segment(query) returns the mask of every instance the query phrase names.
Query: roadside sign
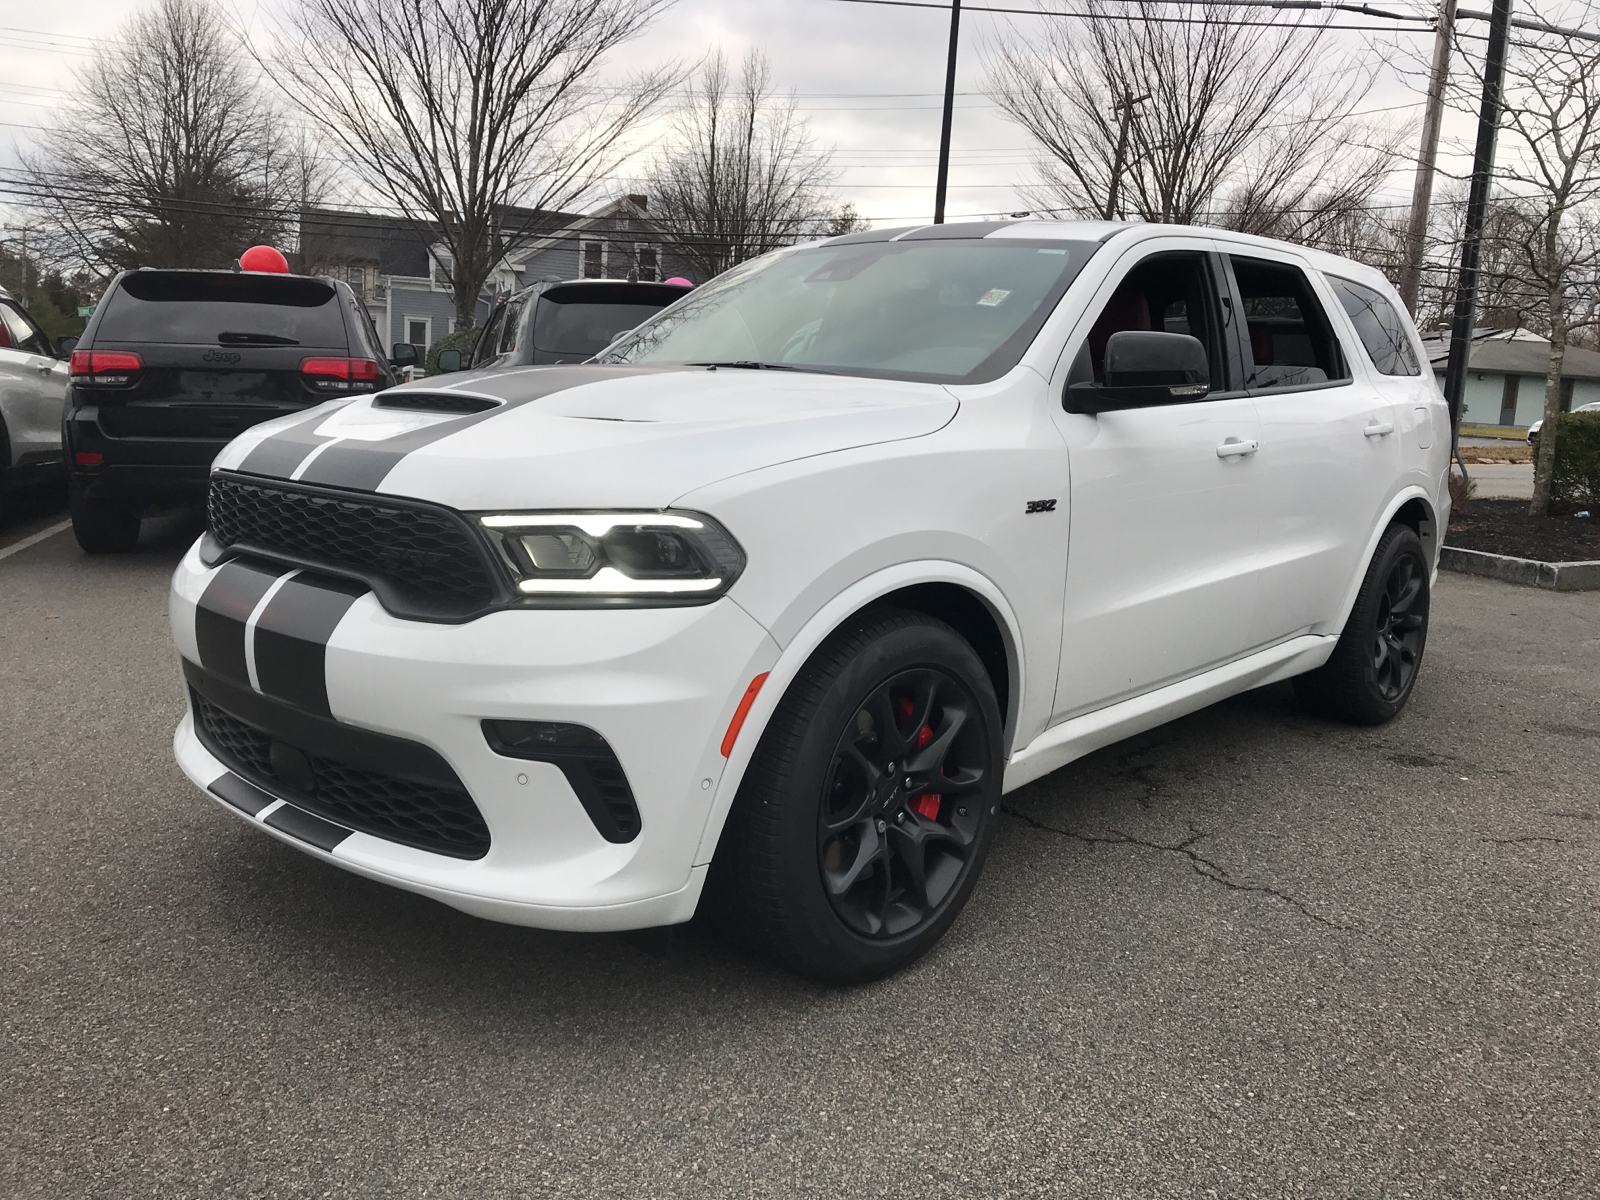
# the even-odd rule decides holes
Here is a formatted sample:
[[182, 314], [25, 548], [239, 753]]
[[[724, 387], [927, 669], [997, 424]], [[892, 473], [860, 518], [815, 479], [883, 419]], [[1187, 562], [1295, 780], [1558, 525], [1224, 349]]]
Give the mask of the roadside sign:
[[88, 317], [92, 315], [95, 310], [95, 305], [79, 306], [76, 313], [80, 317]]

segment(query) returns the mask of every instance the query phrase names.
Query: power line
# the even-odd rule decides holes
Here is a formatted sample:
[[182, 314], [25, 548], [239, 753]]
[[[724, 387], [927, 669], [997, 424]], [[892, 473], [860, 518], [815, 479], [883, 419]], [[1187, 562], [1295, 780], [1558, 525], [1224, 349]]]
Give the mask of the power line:
[[[1073, 18], [1087, 20], [1135, 20], [1152, 23], [1175, 24], [1199, 24], [1290, 28], [1311, 28], [1305, 24], [1208, 17], [1201, 21], [1185, 16], [1157, 16], [1146, 12], [1127, 18], [1108, 13], [1030, 9], [975, 5], [968, 5], [964, 11], [998, 14]], [[1432, 32], [1432, 18], [1391, 13], [1364, 5], [1353, 5], [1322, 0], [1205, 0], [1204, 8], [1266, 8], [1308, 11], [1348, 11], [1395, 21], [1425, 22], [1416, 32]], [[951, 6], [931, 0], [832, 0], [841, 3], [931, 9], [948, 12]], [[1326, 30], [1410, 32], [1402, 27], [1379, 25], [1337, 25], [1326, 23], [1313, 27]]]

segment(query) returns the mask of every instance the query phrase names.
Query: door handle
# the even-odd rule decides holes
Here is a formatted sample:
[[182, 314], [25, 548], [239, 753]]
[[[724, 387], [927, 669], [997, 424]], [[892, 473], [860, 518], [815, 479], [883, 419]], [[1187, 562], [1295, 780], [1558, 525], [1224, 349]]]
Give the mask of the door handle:
[[1363, 433], [1367, 437], [1376, 437], [1388, 435], [1393, 432], [1394, 426], [1392, 422], [1378, 422], [1374, 421], [1365, 426]]
[[1216, 456], [1223, 459], [1253, 455], [1260, 448], [1257, 440], [1242, 440], [1235, 438], [1229, 438], [1216, 448]]

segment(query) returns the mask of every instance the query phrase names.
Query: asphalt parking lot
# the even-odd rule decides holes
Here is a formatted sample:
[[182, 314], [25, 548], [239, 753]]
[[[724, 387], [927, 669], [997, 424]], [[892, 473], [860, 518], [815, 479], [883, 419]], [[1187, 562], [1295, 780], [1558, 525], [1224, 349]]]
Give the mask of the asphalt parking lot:
[[[9, 1197], [1036, 1197], [1578, 1197], [1600, 1191], [1600, 598], [1443, 576], [1423, 675], [1408, 712], [1388, 728], [1354, 730], [1302, 716], [1285, 686], [1249, 694], [1088, 758], [1013, 795], [974, 903], [934, 954], [901, 976], [858, 990], [823, 989], [742, 957], [692, 928], [661, 954], [616, 937], [562, 935], [492, 925], [329, 868], [252, 831], [200, 797], [173, 765], [169, 743], [183, 703], [165, 620], [165, 581], [196, 526], [164, 517], [130, 558], [88, 559], [60, 532], [0, 560], [0, 858], [4, 871], [0, 1194]], [[47, 503], [0, 523], [0, 552], [61, 519]]]

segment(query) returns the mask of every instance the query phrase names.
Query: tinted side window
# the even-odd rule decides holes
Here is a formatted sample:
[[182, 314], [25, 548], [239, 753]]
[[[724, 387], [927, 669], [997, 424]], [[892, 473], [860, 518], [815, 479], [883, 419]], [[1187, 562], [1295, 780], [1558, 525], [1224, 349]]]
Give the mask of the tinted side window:
[[1212, 300], [1212, 279], [1201, 256], [1192, 254], [1162, 254], [1140, 263], [1124, 278], [1097, 317], [1074, 365], [1070, 382], [1104, 382], [1104, 359], [1107, 342], [1114, 333], [1128, 331], [1151, 331], [1184, 334], [1197, 338], [1207, 349], [1212, 391], [1226, 390], [1227, 383]]
[[364, 302], [357, 296], [354, 300], [359, 317], [357, 324], [358, 330], [358, 337], [368, 344], [368, 352], [381, 361], [387, 358], [387, 351], [378, 335], [374, 319]]
[[473, 366], [482, 366], [495, 357], [497, 353], [496, 346], [504, 320], [506, 306], [502, 303], [496, 306], [486, 324], [477, 344], [472, 361]]
[[1406, 322], [1388, 299], [1375, 289], [1337, 277], [1329, 276], [1328, 280], [1352, 322], [1376, 369], [1386, 376], [1415, 376], [1420, 374], [1419, 363], [1406, 329]]
[[497, 353], [508, 353], [516, 348], [520, 331], [521, 319], [527, 303], [524, 299], [507, 303], [504, 324], [500, 333]]
[[40, 355], [53, 356], [53, 352], [46, 337], [20, 309], [9, 302], [0, 303], [0, 316], [7, 334], [6, 345], [12, 348]]
[[1303, 272], [1292, 266], [1235, 256], [1230, 258], [1245, 317], [1246, 387], [1256, 389], [1304, 386], [1343, 380], [1349, 377], [1331, 327]]

